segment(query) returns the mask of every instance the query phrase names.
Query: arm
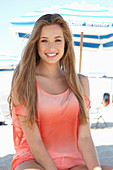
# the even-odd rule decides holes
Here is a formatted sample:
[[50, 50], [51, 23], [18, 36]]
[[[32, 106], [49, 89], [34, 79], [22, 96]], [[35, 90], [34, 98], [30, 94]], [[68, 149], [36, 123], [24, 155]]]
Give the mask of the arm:
[[[88, 119], [88, 123], [83, 125], [81, 125], [79, 126], [78, 135], [78, 146], [83, 158], [84, 159], [89, 170], [101, 170], [99, 162], [96, 151], [94, 144], [92, 140], [90, 129], [90, 124]], [[90, 95], [89, 90], [89, 84], [88, 80], [85, 76], [79, 75], [80, 81], [85, 95], [89, 98]], [[87, 110], [87, 115], [89, 118], [89, 113]]]
[[42, 141], [38, 127], [36, 123], [35, 122], [32, 128], [27, 126], [25, 123], [21, 123], [24, 121], [25, 121], [25, 117], [20, 115], [19, 114], [19, 118], [21, 125], [23, 131], [26, 139], [30, 147], [32, 153], [37, 163], [41, 165], [41, 166], [47, 170], [57, 170], [53, 161], [46, 149]]

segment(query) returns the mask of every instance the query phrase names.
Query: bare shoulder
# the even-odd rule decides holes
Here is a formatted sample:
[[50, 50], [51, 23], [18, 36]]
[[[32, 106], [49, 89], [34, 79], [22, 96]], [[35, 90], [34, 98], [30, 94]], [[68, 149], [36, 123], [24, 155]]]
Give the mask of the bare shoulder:
[[13, 81], [13, 93], [12, 91], [13, 97], [13, 102], [15, 106], [18, 106], [20, 104], [17, 98], [18, 94], [17, 93], [16, 80], [16, 78], [14, 78]]
[[88, 85], [89, 81], [87, 77], [86, 76], [82, 74], [78, 74], [79, 79], [81, 84], [81, 85], [85, 86], [83, 85]]
[[81, 85], [85, 95], [88, 97], [90, 96], [89, 87], [89, 80], [88, 79], [85, 75], [79, 74], [78, 75], [80, 82]]

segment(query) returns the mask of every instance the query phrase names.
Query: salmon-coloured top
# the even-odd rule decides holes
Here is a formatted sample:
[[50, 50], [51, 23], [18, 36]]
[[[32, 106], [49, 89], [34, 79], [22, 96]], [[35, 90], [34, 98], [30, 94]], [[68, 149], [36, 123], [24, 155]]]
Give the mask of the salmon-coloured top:
[[[78, 138], [78, 134], [79, 118], [78, 120], [79, 112], [79, 105], [78, 101], [76, 97], [70, 88], [69, 88], [63, 93], [56, 95], [49, 94], [42, 89], [39, 85], [37, 81], [36, 80], [37, 88], [37, 109], [38, 125], [42, 139], [43, 143], [44, 143], [47, 150], [51, 156], [57, 167], [57, 162], [58, 162], [63, 159], [64, 160], [70, 164], [72, 159], [75, 165], [84, 164], [86, 164], [85, 163], [82, 157], [78, 148], [77, 142]], [[31, 152], [24, 135], [18, 119], [18, 114], [22, 115], [27, 116], [27, 110], [24, 106], [20, 105], [16, 107], [13, 104], [13, 112], [12, 116], [13, 128], [13, 134], [14, 144], [16, 152], [14, 159], [18, 159], [17, 158], [26, 156], [26, 154], [30, 155], [30, 158], [33, 159], [32, 153]], [[88, 110], [90, 106], [90, 102], [89, 100], [85, 95], [88, 108], [87, 106]], [[60, 164], [62, 163], [61, 161]]]

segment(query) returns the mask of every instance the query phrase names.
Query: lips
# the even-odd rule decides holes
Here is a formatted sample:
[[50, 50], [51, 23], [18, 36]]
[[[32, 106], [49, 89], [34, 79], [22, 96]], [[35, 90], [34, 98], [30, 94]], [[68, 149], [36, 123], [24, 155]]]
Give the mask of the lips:
[[46, 53], [46, 56], [49, 57], [54, 57], [59, 53]]

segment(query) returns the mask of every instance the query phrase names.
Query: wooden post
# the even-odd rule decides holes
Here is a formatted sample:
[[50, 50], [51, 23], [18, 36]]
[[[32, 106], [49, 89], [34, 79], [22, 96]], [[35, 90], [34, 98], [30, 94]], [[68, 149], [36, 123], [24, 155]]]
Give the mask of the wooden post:
[[79, 67], [79, 73], [81, 73], [81, 69], [82, 59], [82, 54], [83, 42], [83, 32], [81, 32], [81, 36], [80, 47], [80, 54]]

